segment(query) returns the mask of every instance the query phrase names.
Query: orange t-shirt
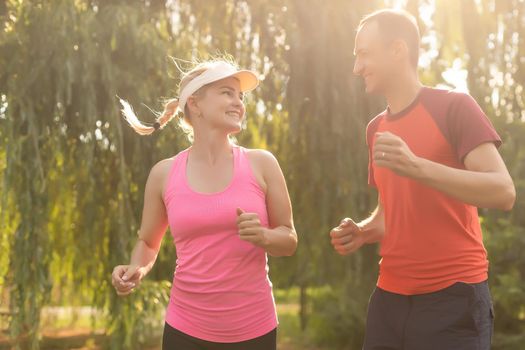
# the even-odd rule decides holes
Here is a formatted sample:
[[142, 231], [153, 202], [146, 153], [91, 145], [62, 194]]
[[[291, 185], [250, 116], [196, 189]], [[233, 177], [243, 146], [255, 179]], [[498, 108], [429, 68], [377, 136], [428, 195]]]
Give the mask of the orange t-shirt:
[[457, 200], [439, 191], [409, 178], [397, 175], [389, 169], [376, 167], [372, 160], [373, 142], [376, 132], [390, 132], [402, 138], [417, 156], [454, 168], [464, 169], [463, 158], [481, 143], [492, 142], [499, 146], [501, 141], [489, 120], [471, 96], [461, 93], [424, 87], [411, 105], [399, 113], [391, 114], [388, 109], [373, 119], [367, 127], [367, 141], [370, 153], [369, 172], [369, 184], [378, 189], [385, 214], [385, 235], [381, 242], [380, 272], [377, 285], [384, 290], [398, 294], [411, 295], [433, 292], [447, 287], [457, 282], [478, 283], [487, 279], [488, 265], [487, 254], [483, 244], [477, 208]]

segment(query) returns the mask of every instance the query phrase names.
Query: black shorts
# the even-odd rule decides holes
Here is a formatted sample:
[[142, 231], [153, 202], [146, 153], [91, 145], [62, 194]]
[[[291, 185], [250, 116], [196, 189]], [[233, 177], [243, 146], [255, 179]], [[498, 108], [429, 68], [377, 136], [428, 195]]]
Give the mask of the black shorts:
[[377, 287], [370, 299], [366, 328], [366, 332], [363, 350], [489, 350], [493, 331], [494, 313], [487, 281], [476, 284], [456, 283], [449, 287], [433, 293], [411, 296], [407, 296], [391, 293]]
[[233, 343], [222, 343], [206, 341], [186, 334], [176, 329], [165, 323], [162, 344], [162, 350], [276, 350], [276, 329], [273, 330], [266, 334], [256, 338], [245, 341]]

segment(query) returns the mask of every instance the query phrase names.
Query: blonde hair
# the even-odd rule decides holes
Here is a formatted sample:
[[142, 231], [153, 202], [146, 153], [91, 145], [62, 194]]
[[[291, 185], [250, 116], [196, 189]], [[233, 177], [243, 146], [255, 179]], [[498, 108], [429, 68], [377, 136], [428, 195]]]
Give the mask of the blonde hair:
[[[138, 118], [130, 104], [126, 101], [119, 98], [122, 108], [121, 112], [124, 118], [133, 129], [140, 135], [150, 135], [158, 129], [161, 129], [177, 115], [180, 117], [179, 126], [188, 136], [191, 141], [193, 138], [193, 128], [187, 104], [183, 111], [176, 113], [178, 105], [178, 98], [172, 98], [164, 101], [164, 109], [161, 114], [150, 109], [156, 116], [155, 122], [151, 125], [146, 125]], [[194, 79], [206, 71], [214, 62], [223, 61], [235, 65], [237, 68], [237, 64], [228, 56], [212, 59], [201, 62], [193, 62], [193, 68], [186, 72], [180, 67], [174, 58], [174, 62], [177, 68], [182, 74], [178, 89], [179, 95], [184, 88]], [[198, 95], [203, 93], [207, 86], [203, 86], [192, 95]]]

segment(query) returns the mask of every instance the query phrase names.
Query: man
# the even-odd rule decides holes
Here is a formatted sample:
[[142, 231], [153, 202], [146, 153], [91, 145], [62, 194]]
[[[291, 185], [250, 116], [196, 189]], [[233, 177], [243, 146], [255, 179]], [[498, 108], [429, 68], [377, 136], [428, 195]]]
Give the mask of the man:
[[367, 142], [369, 146], [369, 184], [378, 190], [378, 205], [370, 217], [357, 224], [348, 217], [330, 232], [333, 248], [342, 255], [351, 253], [368, 243], [381, 242], [380, 275], [369, 303], [364, 350], [421, 350], [490, 349], [493, 324], [493, 308], [487, 281], [488, 264], [486, 251], [483, 245], [477, 207], [511, 210], [515, 201], [514, 184], [497, 150], [501, 140], [488, 119], [474, 100], [467, 94], [423, 87], [418, 78], [417, 67], [420, 36], [415, 19], [404, 11], [382, 10], [365, 17], [360, 23], [355, 41], [355, 62], [354, 73], [364, 78], [367, 93], [384, 95], [389, 107], [372, 120], [367, 128]]

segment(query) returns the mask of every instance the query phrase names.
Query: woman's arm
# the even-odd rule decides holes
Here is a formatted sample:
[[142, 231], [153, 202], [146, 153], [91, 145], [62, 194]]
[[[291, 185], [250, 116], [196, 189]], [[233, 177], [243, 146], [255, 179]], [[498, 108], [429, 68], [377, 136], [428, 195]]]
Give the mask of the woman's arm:
[[115, 268], [112, 275], [112, 281], [119, 295], [127, 295], [139, 284], [142, 279], [152, 268], [156, 260], [163, 236], [166, 230], [168, 224], [166, 211], [162, 196], [165, 179], [171, 161], [165, 160], [156, 164], [152, 169], [149, 175], [145, 188], [144, 202], [141, 225], [138, 234], [138, 240], [133, 249], [129, 265], [120, 265]]
[[294, 227], [291, 203], [288, 192], [285, 179], [277, 160], [270, 152], [261, 150], [253, 150], [250, 152], [252, 167], [261, 186], [266, 193], [266, 201], [269, 223], [269, 228], [261, 227], [257, 214], [238, 212], [239, 216], [238, 221], [240, 237], [262, 247], [272, 256], [289, 256], [294, 254], [297, 246], [297, 234]]

